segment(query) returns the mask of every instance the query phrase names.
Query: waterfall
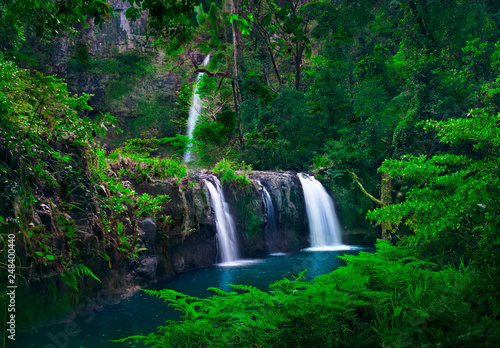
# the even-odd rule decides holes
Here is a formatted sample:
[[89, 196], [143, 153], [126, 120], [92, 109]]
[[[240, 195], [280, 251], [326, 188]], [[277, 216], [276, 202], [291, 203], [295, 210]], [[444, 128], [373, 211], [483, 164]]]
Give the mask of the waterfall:
[[[205, 74], [200, 72], [197, 76], [197, 78], [195, 83], [191, 105], [189, 112], [187, 127], [187, 134], [189, 143], [192, 139], [192, 135], [195, 125], [200, 113], [201, 109], [201, 100], [198, 94], [198, 85], [200, 78]], [[186, 152], [184, 153], [183, 160], [186, 162], [190, 162], [192, 159], [191, 146], [188, 142], [188, 146]], [[210, 54], [204, 58], [203, 64], [205, 67], [208, 63], [210, 58]]]
[[209, 191], [211, 205], [214, 210], [215, 214], [218, 250], [221, 256], [220, 259], [222, 263], [235, 261], [239, 259], [239, 249], [236, 236], [235, 224], [229, 210], [227, 202], [225, 201], [223, 191], [219, 180], [215, 177], [212, 177], [215, 183], [215, 187], [210, 181], [205, 180], [205, 184]]
[[333, 202], [321, 183], [311, 176], [300, 172], [298, 175], [303, 188], [307, 215], [308, 219], [311, 239], [311, 248], [326, 248], [324, 247], [341, 246], [341, 235], [340, 226], [335, 211]]
[[265, 234], [266, 242], [271, 253], [275, 253], [279, 251], [278, 244], [279, 240], [278, 239], [277, 232], [276, 219], [273, 205], [271, 197], [265, 186], [257, 179], [257, 183], [262, 189], [262, 194], [267, 214], [267, 222], [265, 230]]

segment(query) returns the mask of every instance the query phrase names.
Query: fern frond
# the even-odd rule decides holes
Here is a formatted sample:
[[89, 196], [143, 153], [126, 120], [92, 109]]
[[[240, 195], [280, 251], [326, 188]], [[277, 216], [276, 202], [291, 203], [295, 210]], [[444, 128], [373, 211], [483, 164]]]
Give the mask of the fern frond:
[[214, 295], [223, 296], [227, 296], [229, 293], [225, 291], [215, 287], [209, 287], [207, 290], [213, 291], [216, 294]]
[[73, 265], [71, 269], [81, 278], [82, 278], [85, 276], [89, 276], [100, 282], [101, 282], [99, 278], [93, 274], [93, 272], [86, 266], [82, 264], [76, 264], [78, 265]]
[[231, 287], [237, 290], [240, 290], [248, 292], [262, 292], [261, 290], [253, 286], [247, 285], [241, 285], [227, 284]]

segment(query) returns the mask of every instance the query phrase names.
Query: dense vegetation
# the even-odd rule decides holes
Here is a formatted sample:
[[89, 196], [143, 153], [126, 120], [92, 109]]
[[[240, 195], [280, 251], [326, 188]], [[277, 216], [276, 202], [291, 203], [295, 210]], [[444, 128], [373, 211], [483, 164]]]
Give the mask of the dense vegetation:
[[[66, 212], [84, 210], [80, 214], [94, 214], [109, 233], [99, 242], [113, 245], [132, 258], [138, 251], [135, 238], [137, 216], [158, 214], [169, 197], [136, 195], [108, 170], [118, 160], [127, 159], [121, 173], [144, 182], [153, 177], [183, 177], [186, 171], [178, 156], [187, 142], [183, 135], [190, 92], [189, 72], [206, 72], [199, 89], [205, 106], [193, 136], [198, 159], [193, 165], [216, 170], [224, 179], [247, 184], [247, 177], [233, 173], [237, 169], [313, 170], [336, 194], [346, 227], [366, 229], [369, 222], [380, 223], [387, 241], [377, 243], [377, 253], [346, 257], [347, 266], [308, 282], [301, 278], [276, 282], [268, 294], [247, 286], [235, 286], [235, 293], [220, 292], [208, 299], [194, 298], [167, 290], [151, 293], [169, 301], [185, 313], [184, 320], [160, 327], [156, 333], [134, 338], [156, 346], [428, 346], [457, 347], [493, 346], [500, 341], [500, 263], [500, 4], [494, 1], [450, 0], [361, 1], [253, 0], [203, 2], [131, 0], [126, 16], [138, 20], [144, 10], [149, 12], [148, 34], [170, 59], [163, 68], [184, 78], [174, 100], [153, 97], [138, 104], [139, 117], [158, 128], [151, 140], [123, 139], [119, 148], [107, 154], [102, 148], [103, 129], [117, 122], [109, 113], [136, 82], [150, 75], [151, 57], [130, 52], [107, 60], [94, 60], [78, 36], [92, 19], [99, 25], [112, 13], [105, 1], [5, 1], [0, 1], [0, 183], [1, 191], [0, 224], [16, 224], [22, 232], [37, 278], [60, 273], [74, 288], [76, 275], [92, 275], [91, 271], [81, 267], [78, 255], [83, 240]], [[72, 97], [63, 81], [50, 75], [48, 51], [61, 35], [78, 43], [69, 63], [72, 73], [106, 74], [110, 79], [101, 118], [95, 119], [86, 95]], [[56, 227], [66, 244], [56, 252], [55, 235], [32, 228], [29, 218], [32, 205], [45, 192], [58, 192], [49, 205], [57, 206]], [[89, 207], [79, 207], [92, 182], [106, 187], [107, 194]], [[212, 57], [207, 67], [202, 67], [187, 56], [192, 51]], [[157, 158], [151, 154], [163, 145], [174, 158]], [[136, 127], [130, 136], [147, 136], [148, 131]], [[164, 101], [172, 102], [167, 113], [158, 108]], [[105, 246], [95, 252], [106, 260]], [[74, 172], [88, 166], [90, 175]], [[158, 125], [163, 116], [167, 126]]]

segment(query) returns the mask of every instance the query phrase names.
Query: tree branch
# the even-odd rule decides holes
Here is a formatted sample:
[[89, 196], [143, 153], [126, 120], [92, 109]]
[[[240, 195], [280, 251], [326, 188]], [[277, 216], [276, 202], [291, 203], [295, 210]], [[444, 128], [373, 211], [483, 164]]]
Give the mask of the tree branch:
[[382, 206], [383, 205], [382, 201], [376, 198], [367, 192], [360, 182], [359, 181], [359, 180], [355, 173], [349, 171], [350, 174], [352, 174], [354, 180], [359, 186], [364, 194], [368, 197], [373, 201], [378, 204]]
[[230, 76], [228, 72], [223, 72], [215, 71], [217, 72], [212, 72], [207, 69], [203, 67], [199, 67], [192, 59], [192, 63], [194, 67], [196, 72], [199, 72], [204, 73], [212, 77], [215, 76], [220, 76], [224, 78], [229, 78]]

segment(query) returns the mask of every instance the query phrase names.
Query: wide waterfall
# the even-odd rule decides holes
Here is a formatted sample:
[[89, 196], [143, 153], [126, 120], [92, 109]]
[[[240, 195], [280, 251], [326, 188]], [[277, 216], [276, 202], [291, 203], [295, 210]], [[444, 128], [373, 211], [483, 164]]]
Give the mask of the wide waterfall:
[[214, 210], [215, 214], [218, 250], [220, 254], [220, 262], [225, 263], [235, 261], [239, 259], [239, 248], [236, 235], [235, 223], [229, 211], [229, 207], [226, 201], [225, 202], [223, 191], [219, 180], [215, 177], [212, 177], [215, 183], [215, 187], [210, 181], [205, 180], [205, 184], [209, 191], [211, 205]]
[[335, 211], [333, 201], [324, 188], [321, 183], [311, 176], [300, 172], [298, 175], [303, 188], [307, 215], [309, 223], [311, 242], [311, 248], [318, 249], [329, 247], [341, 246], [341, 232], [339, 223]]
[[[198, 93], [198, 84], [200, 79], [205, 73], [198, 73], [194, 88], [192, 102], [190, 107], [188, 120], [187, 127], [187, 134], [189, 143], [192, 139], [193, 135], [192, 135], [194, 128], [199, 116], [201, 109], [201, 100]], [[188, 143], [188, 147], [182, 159], [186, 162], [188, 162], [192, 160], [191, 144]], [[210, 58], [210, 54], [204, 58], [203, 64], [205, 67], [208, 63]]]
[[265, 230], [265, 234], [266, 242], [269, 248], [269, 252], [274, 253], [279, 252], [279, 240], [277, 232], [276, 218], [272, 201], [271, 197], [265, 186], [258, 180], [257, 181], [258, 185], [262, 188], [262, 194], [267, 214], [267, 222]]

